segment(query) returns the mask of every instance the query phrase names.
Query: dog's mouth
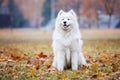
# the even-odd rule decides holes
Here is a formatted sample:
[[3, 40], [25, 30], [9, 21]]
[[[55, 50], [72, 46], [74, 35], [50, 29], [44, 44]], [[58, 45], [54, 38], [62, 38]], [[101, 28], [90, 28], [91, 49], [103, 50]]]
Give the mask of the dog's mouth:
[[64, 30], [67, 30], [70, 25], [68, 25], [64, 24], [63, 27]]

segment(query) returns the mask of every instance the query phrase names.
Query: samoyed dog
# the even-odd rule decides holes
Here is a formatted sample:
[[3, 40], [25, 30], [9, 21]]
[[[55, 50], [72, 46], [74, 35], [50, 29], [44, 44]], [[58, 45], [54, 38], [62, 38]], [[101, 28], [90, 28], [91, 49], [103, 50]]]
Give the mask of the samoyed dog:
[[83, 43], [81, 39], [81, 35], [79, 29], [76, 13], [72, 10], [71, 10], [67, 12], [62, 11], [64, 10], [60, 10], [56, 19], [55, 28], [55, 30], [53, 34], [53, 41], [52, 45], [54, 54], [53, 64], [52, 65], [60, 71], [63, 71], [65, 69], [72, 68], [72, 70], [78, 70], [78, 67], [82, 65], [86, 65], [86, 61], [84, 57], [82, 52], [81, 51], [82, 43]]

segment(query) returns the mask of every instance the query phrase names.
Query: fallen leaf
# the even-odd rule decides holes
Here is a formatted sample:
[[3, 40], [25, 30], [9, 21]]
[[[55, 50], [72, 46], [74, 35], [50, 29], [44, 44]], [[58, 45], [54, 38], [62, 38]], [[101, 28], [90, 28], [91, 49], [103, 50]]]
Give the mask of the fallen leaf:
[[17, 54], [12, 52], [11, 54], [10, 52], [10, 55], [11, 57], [16, 58], [17, 56]]
[[42, 52], [39, 54], [38, 53], [39, 58], [46, 58], [48, 56], [46, 55]]
[[104, 74], [102, 72], [98, 72], [98, 76], [100, 77]]
[[93, 64], [92, 63], [91, 68], [94, 69], [98, 68], [98, 64]]
[[66, 76], [65, 75], [61, 75], [61, 78], [60, 76], [61, 80], [67, 80]]
[[108, 60], [104, 57], [102, 57], [100, 60], [100, 62], [104, 63]]
[[97, 78], [98, 76], [98, 74], [93, 74], [91, 78]]
[[7, 73], [11, 73], [12, 71], [12, 69], [11, 68], [7, 68]]
[[19, 57], [20, 60], [25, 59], [26, 55], [25, 54], [21, 54]]
[[113, 71], [117, 71], [118, 70], [118, 66], [117, 65], [113, 63], [111, 66], [112, 66], [113, 70]]
[[10, 59], [6, 60], [9, 62], [16, 62], [14, 60]]
[[44, 66], [45, 64], [48, 68], [52, 67], [52, 65], [49, 59], [47, 59], [46, 61], [45, 59]]
[[36, 73], [36, 69], [32, 69], [32, 71], [31, 69], [29, 73], [32, 74]]
[[101, 56], [103, 58], [107, 58], [109, 56], [105, 53], [102, 53]]

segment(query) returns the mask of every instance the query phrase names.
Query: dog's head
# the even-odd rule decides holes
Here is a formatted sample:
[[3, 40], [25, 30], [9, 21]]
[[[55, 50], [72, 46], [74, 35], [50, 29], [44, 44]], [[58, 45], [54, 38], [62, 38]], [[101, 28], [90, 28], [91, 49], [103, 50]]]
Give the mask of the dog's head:
[[[72, 10], [71, 10], [67, 12], [62, 11], [64, 10], [60, 10], [57, 17], [57, 22], [56, 20], [57, 27], [59, 27], [63, 30], [66, 31], [70, 31], [75, 25], [77, 21], [77, 18], [75, 12]], [[58, 26], [58, 25], [59, 25], [60, 26]]]

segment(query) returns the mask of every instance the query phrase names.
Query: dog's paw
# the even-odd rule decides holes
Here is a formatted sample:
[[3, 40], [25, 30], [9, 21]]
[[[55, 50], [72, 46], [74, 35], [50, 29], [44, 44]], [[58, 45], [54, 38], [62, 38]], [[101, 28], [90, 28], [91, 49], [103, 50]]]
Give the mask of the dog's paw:
[[60, 71], [63, 71], [64, 69], [64, 67], [63, 66], [59, 66], [56, 68]]
[[89, 68], [90, 66], [90, 64], [83, 64], [82, 67], [84, 67]]
[[53, 61], [52, 66], [55, 68], [57, 68], [57, 65], [55, 61]]

